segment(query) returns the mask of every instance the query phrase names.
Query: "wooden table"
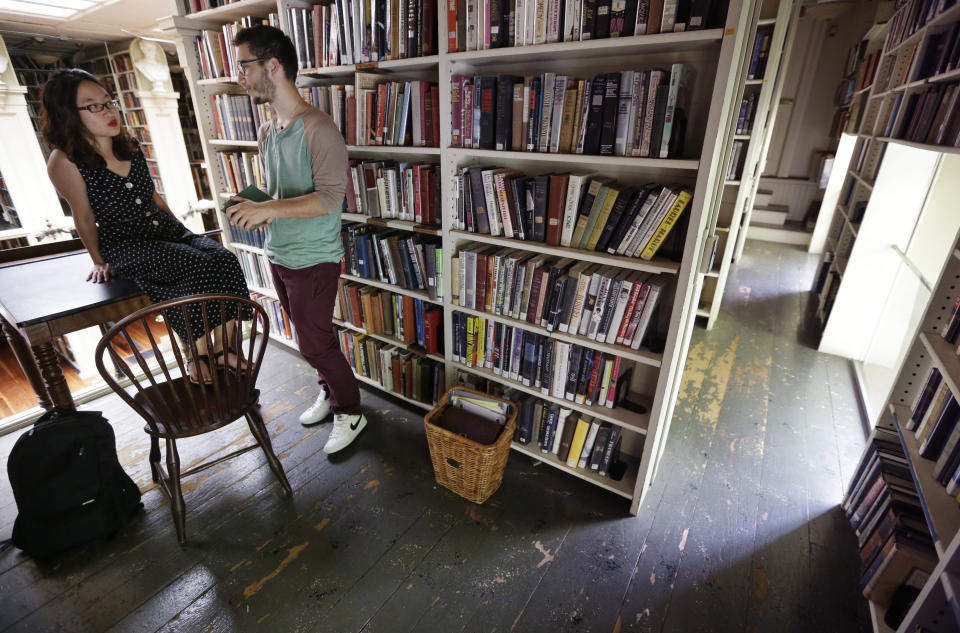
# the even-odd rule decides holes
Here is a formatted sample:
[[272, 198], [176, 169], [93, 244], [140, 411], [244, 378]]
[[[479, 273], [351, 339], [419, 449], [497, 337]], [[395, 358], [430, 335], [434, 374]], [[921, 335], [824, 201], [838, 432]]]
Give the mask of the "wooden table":
[[75, 406], [52, 343], [53, 339], [67, 333], [117, 320], [151, 303], [132, 281], [116, 279], [102, 285], [85, 281], [92, 265], [86, 250], [35, 258], [0, 266], [0, 315], [4, 332], [24, 372], [37, 395], [40, 406], [48, 410], [53, 406], [73, 409]]

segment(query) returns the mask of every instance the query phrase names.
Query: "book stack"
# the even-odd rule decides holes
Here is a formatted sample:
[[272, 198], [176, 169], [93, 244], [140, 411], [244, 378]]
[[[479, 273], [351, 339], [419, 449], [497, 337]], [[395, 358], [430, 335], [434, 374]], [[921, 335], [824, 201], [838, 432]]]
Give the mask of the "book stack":
[[451, 147], [521, 151], [669, 158], [683, 155], [687, 115], [695, 74], [690, 66], [677, 63], [669, 71], [657, 69], [615, 72], [596, 75], [593, 79], [580, 79], [552, 72], [524, 77], [504, 74], [497, 76], [453, 75], [451, 82]]
[[431, 299], [442, 299], [442, 280], [437, 263], [442, 257], [442, 249], [438, 240], [391, 229], [386, 230], [376, 229], [369, 224], [345, 226], [341, 233], [344, 252], [344, 270], [352, 275], [391, 284], [404, 289], [421, 290], [428, 292]]
[[378, 340], [367, 335], [340, 328], [339, 337], [342, 351], [356, 374], [377, 383], [386, 390], [426, 404], [436, 404], [439, 398], [445, 391], [445, 376], [443, 364], [422, 356], [408, 349]]
[[348, 133], [348, 122], [349, 102], [355, 105], [353, 85], [342, 85], [333, 84], [325, 85], [304, 86], [299, 88], [302, 98], [313, 106], [331, 116], [335, 124], [346, 140]]
[[225, 183], [231, 192], [238, 192], [252, 185], [262, 189], [266, 189], [265, 180], [257, 152], [225, 151], [217, 153], [217, 158]]
[[265, 24], [279, 28], [278, 14], [272, 13], [264, 18], [248, 16], [234, 23], [223, 24], [220, 31], [208, 30], [203, 30], [195, 38], [195, 44], [198, 57], [201, 79], [230, 78], [235, 78], [238, 72], [233, 41], [238, 31], [259, 24]]
[[261, 125], [271, 118], [269, 104], [255, 104], [249, 95], [217, 94], [209, 96], [216, 131], [219, 139], [245, 141], [257, 141], [257, 133]]
[[397, 219], [430, 226], [440, 226], [438, 211], [440, 207], [439, 190], [440, 169], [437, 165], [388, 161], [361, 161], [351, 160], [349, 164], [346, 203], [348, 212], [376, 218]]
[[[865, 597], [884, 607], [890, 614], [905, 614], [917, 592], [910, 592], [909, 588], [921, 588], [936, 565], [937, 557], [905, 454], [896, 431], [882, 426], [878, 426], [859, 466], [842, 506], [858, 538], [863, 571], [860, 584]], [[898, 622], [887, 622], [895, 629]]]
[[726, 3], [707, 0], [505, 0], [448, 0], [448, 52], [483, 50], [494, 48], [599, 39], [704, 29], [722, 23]]
[[631, 361], [625, 360], [621, 356], [595, 351], [586, 347], [552, 340], [548, 337], [517, 326], [511, 326], [455, 311], [453, 315], [453, 360], [467, 367], [489, 370], [507, 381], [513, 381], [534, 389], [539, 389], [542, 394], [589, 407], [603, 407], [613, 409], [622, 400], [632, 373]]
[[340, 279], [335, 314], [343, 321], [363, 330], [368, 334], [375, 334], [396, 339], [404, 345], [428, 354], [443, 354], [442, 319], [442, 308], [426, 303], [419, 299]]
[[452, 262], [454, 297], [457, 305], [471, 310], [506, 317], [554, 331], [578, 335], [597, 342], [639, 349], [650, 330], [654, 313], [667, 284], [664, 278], [654, 274], [628, 270], [616, 271], [602, 265], [495, 247], [467, 247], [462, 249]]
[[679, 187], [650, 184], [640, 187], [625, 186], [610, 179], [588, 175], [562, 173], [531, 176], [504, 168], [478, 166], [460, 168], [457, 196], [457, 229], [521, 240], [650, 260], [669, 236], [673, 227], [680, 220], [692, 197], [689, 192]]
[[[348, 144], [435, 147], [439, 147], [439, 88], [437, 84], [419, 80], [403, 81], [389, 81], [386, 76], [373, 73], [357, 72], [355, 78], [356, 139], [351, 139], [348, 129]], [[349, 112], [350, 102], [348, 97], [347, 106]]]
[[278, 300], [252, 291], [251, 298], [262, 306], [268, 315], [269, 329], [271, 333], [281, 338], [296, 344], [298, 343], [298, 338], [294, 325]]
[[773, 27], [758, 29], [755, 38], [753, 50], [751, 54], [747, 75], [747, 80], [763, 79], [773, 37]]

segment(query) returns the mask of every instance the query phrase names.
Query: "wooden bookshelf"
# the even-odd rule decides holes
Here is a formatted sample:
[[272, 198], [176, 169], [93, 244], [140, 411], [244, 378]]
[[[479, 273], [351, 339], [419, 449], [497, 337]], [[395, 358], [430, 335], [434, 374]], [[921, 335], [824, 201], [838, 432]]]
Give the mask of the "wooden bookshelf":
[[[727, 164], [736, 159], [741, 165], [738, 177], [725, 180], [723, 193], [717, 198], [708, 218], [708, 231], [718, 239], [713, 269], [698, 276], [699, 316], [704, 316], [706, 329], [712, 329], [718, 317], [731, 265], [740, 257], [750, 223], [761, 168], [764, 163], [777, 108], [771, 106], [778, 103], [783, 84], [782, 68], [791, 48], [801, 3], [794, 0], [779, 2], [768, 0], [756, 3], [750, 39], [751, 44], [762, 36], [770, 37], [770, 48], [762, 78], [749, 79], [752, 57], [756, 54], [754, 45], [746, 47], [744, 56], [738, 62], [735, 108], [725, 126], [725, 151]], [[740, 120], [740, 109], [749, 109], [749, 103], [756, 103], [751, 116]], [[734, 153], [734, 147], [739, 144], [743, 148], [738, 158]], [[749, 127], [749, 132], [738, 131], [742, 126]], [[730, 227], [723, 231], [719, 226]]]
[[[637, 513], [658, 464], [673, 411], [696, 309], [689, 290], [696, 281], [696, 269], [703, 238], [700, 227], [713, 201], [713, 185], [722, 181], [724, 158], [718, 130], [737, 115], [731, 83], [750, 42], [747, 35], [756, 17], [754, 0], [730, 2], [723, 28], [447, 53], [447, 11], [438, 11], [439, 54], [427, 57], [301, 69], [299, 82], [349, 81], [355, 71], [376, 69], [430, 78], [440, 84], [440, 147], [348, 146], [351, 159], [422, 161], [440, 165], [441, 228], [344, 212], [344, 223], [362, 223], [440, 236], [443, 250], [443, 299], [431, 300], [428, 294], [346, 274], [342, 279], [407, 295], [444, 308], [444, 354], [429, 357], [445, 366], [447, 386], [455, 385], [457, 372], [464, 372], [620, 426], [623, 430], [623, 456], [628, 473], [619, 482], [578, 469], [570, 469], [537, 448], [514, 445], [514, 449], [629, 500], [631, 513]], [[453, 74], [495, 74], [505, 72], [528, 75], [554, 71], [584, 77], [619, 69], [665, 67], [674, 61], [692, 65], [697, 72], [694, 109], [684, 154], [668, 159], [451, 148], [449, 94]], [[680, 183], [694, 195], [686, 211], [690, 223], [679, 262], [659, 257], [646, 261], [459, 231], [449, 211], [456, 207], [454, 185], [459, 167], [478, 164], [504, 166], [535, 173], [586, 168], [627, 185], [651, 182]], [[663, 352], [603, 344], [500, 317], [461, 309], [452, 297], [450, 262], [460, 246], [476, 242], [559, 256], [567, 256], [620, 269], [653, 272], [670, 278], [671, 290], [662, 296], [660, 309], [668, 316], [659, 335], [664, 347]], [[649, 411], [641, 416], [622, 408], [588, 407], [545, 395], [490, 371], [453, 362], [452, 313], [458, 311], [549, 335], [556, 340], [582, 344], [617, 355], [634, 364], [635, 396], [646, 404]], [[228, 141], [216, 136], [208, 95], [239, 91], [233, 78], [202, 79], [194, 39], [200, 31], [235, 21], [247, 15], [279, 14], [283, 28], [287, 7], [304, 8], [302, 2], [245, 0], [209, 10], [172, 17], [165, 26], [176, 42], [181, 62], [191, 86], [214, 198], [221, 206], [229, 191], [216, 159], [216, 151], [233, 148], [256, 149], [255, 141]], [[259, 254], [263, 250], [235, 243], [230, 247]], [[377, 382], [358, 376], [363, 383], [383, 389]], [[414, 406], [428, 409], [432, 407], [407, 399]]]

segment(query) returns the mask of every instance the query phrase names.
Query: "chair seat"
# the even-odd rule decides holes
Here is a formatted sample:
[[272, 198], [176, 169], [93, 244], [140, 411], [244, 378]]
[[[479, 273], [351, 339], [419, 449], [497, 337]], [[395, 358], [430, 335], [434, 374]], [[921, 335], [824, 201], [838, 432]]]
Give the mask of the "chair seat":
[[[197, 385], [182, 377], [153, 386], [146, 386], [143, 391], [134, 395], [134, 401], [145, 409], [156, 425], [158, 431], [155, 435], [161, 438], [180, 438], [209, 432], [225, 425], [243, 416], [259, 400], [259, 390], [250, 388], [242, 381], [234, 378], [226, 382], [221, 375], [219, 394], [213, 385]], [[167, 408], [158, 412], [152, 405], [156, 402], [162, 402]], [[149, 435], [154, 435], [148, 424], [144, 429]]]

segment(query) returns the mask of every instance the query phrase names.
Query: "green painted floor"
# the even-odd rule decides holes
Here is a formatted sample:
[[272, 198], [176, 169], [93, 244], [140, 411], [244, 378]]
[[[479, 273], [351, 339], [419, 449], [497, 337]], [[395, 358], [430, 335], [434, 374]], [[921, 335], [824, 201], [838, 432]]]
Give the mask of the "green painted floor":
[[[186, 484], [188, 546], [177, 546], [166, 501], [150, 481], [142, 426], [116, 397], [105, 397], [85, 408], [103, 411], [116, 427], [121, 460], [143, 489], [146, 510], [111, 540], [80, 547], [54, 565], [40, 566], [13, 549], [0, 555], [0, 631], [50, 631], [491, 632], [495, 631], [850, 632], [870, 630], [866, 606], [859, 594], [856, 543], [837, 506], [865, 441], [847, 363], [805, 347], [801, 318], [816, 259], [790, 248], [749, 241], [744, 257], [734, 271], [716, 328], [695, 331], [678, 405], [660, 472], [637, 517], [628, 516], [626, 501], [518, 454], [512, 455], [501, 491], [482, 507], [465, 502], [435, 484], [423, 436], [422, 414], [368, 389], [362, 393], [371, 424], [355, 446], [333, 460], [321, 453], [330, 425], [303, 430], [295, 420], [316, 394], [304, 362], [278, 348], [271, 348], [260, 383], [265, 418], [296, 495], [285, 500], [260, 454], [253, 452], [201, 473]], [[229, 427], [180, 448], [184, 464], [243, 445], [249, 438]], [[0, 538], [9, 535], [16, 511], [4, 468], [0, 478]], [[0, 455], [5, 460], [17, 434], [0, 438]]]

